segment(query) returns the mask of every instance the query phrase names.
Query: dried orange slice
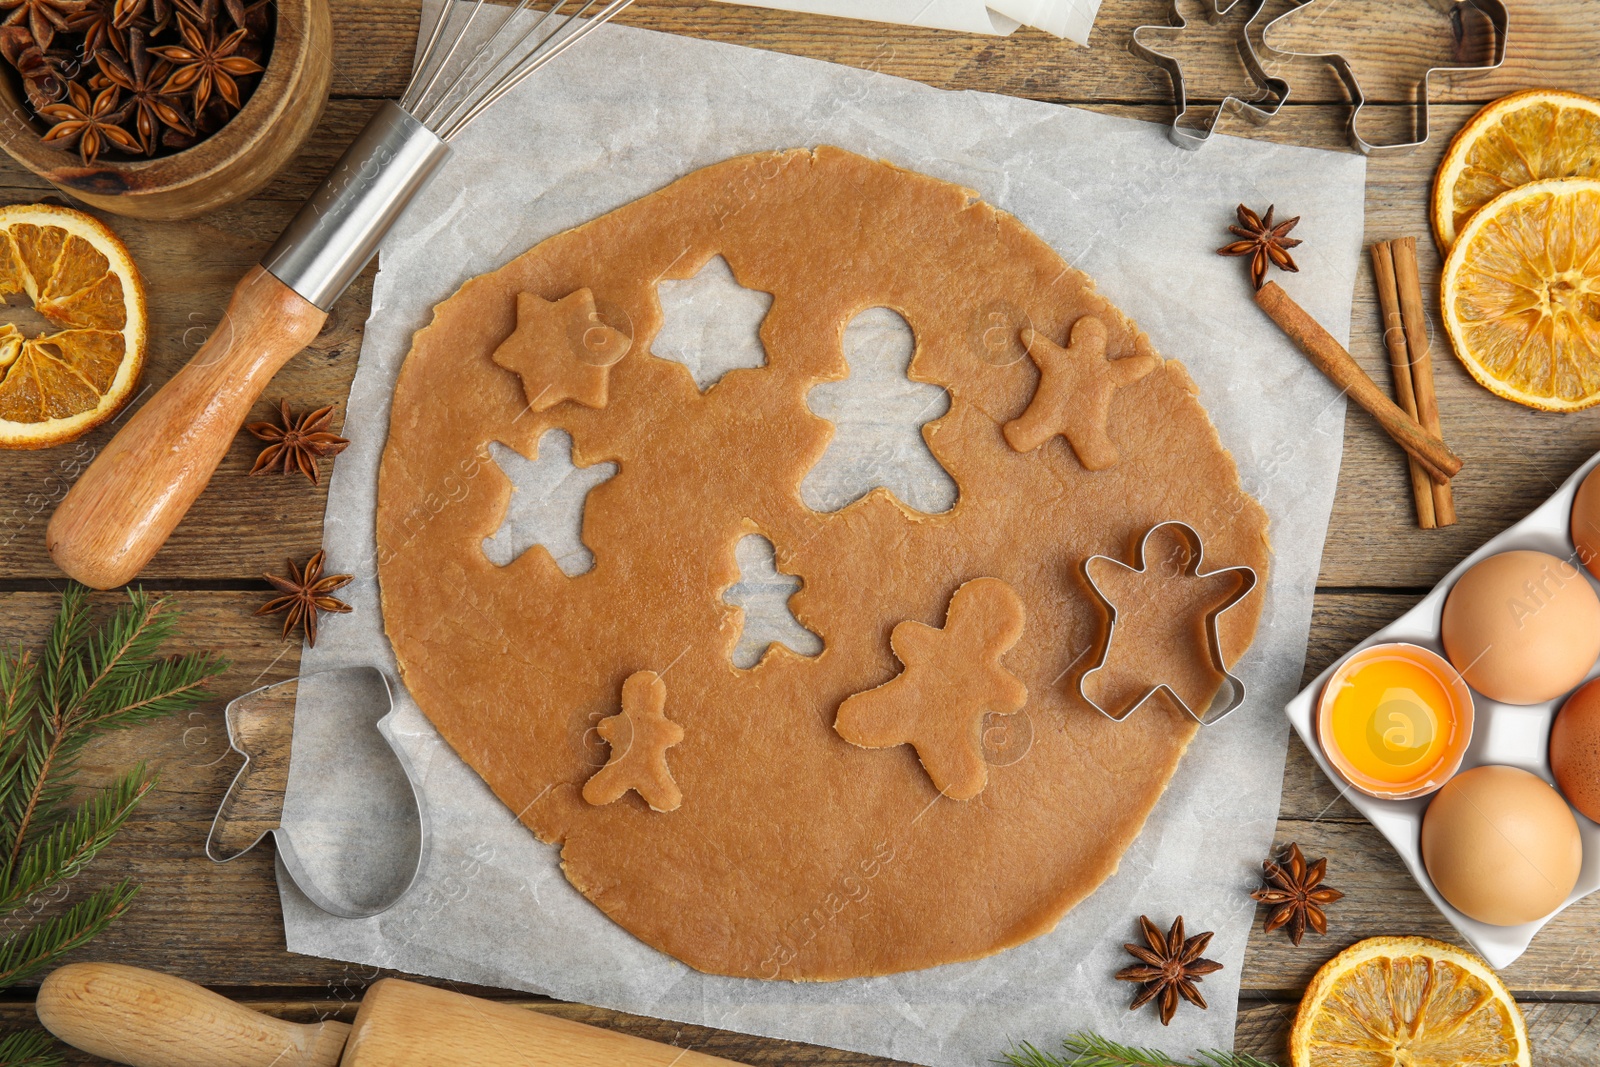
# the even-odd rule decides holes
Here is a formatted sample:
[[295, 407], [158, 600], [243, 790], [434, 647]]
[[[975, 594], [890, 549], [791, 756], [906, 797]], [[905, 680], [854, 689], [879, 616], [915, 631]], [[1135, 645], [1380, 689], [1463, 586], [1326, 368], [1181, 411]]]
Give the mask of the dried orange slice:
[[1430, 215], [1437, 243], [1447, 253], [1468, 218], [1496, 196], [1519, 186], [1549, 179], [1575, 177], [1600, 178], [1600, 100], [1562, 90], [1535, 89], [1512, 94], [1486, 105], [1455, 135], [1436, 173]]
[[1291, 1067], [1531, 1067], [1531, 1052], [1523, 1015], [1507, 988], [1483, 959], [1440, 941], [1418, 937], [1378, 937], [1358, 942], [1319, 969], [1303, 998], [1290, 1035]]
[[1554, 411], [1578, 410], [1600, 402], [1600, 180], [1569, 179], [1532, 183], [1502, 194], [1469, 218], [1444, 265], [1441, 298], [1443, 321], [1459, 359], [1479, 382], [1498, 395], [1535, 408]]
[[0, 208], [0, 295], [24, 294], [47, 327], [30, 333], [10, 322], [0, 323], [0, 448], [37, 449], [72, 440], [113, 417], [131, 399], [145, 359], [147, 322], [144, 286], [124, 244], [98, 220], [79, 211], [50, 205], [17, 205]]

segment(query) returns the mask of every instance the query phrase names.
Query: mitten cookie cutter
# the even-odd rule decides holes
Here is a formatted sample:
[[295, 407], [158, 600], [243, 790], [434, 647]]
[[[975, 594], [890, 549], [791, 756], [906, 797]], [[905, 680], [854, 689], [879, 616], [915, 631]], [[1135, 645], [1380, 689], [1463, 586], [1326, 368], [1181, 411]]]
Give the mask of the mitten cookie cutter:
[[1482, 66], [1445, 66], [1428, 68], [1418, 84], [1413, 102], [1413, 140], [1391, 144], [1373, 144], [1362, 137], [1357, 130], [1358, 117], [1367, 100], [1347, 58], [1339, 52], [1298, 52], [1275, 49], [1267, 39], [1274, 26], [1319, 0], [1308, 0], [1269, 22], [1263, 30], [1263, 40], [1269, 50], [1281, 55], [1322, 59], [1333, 67], [1353, 105], [1348, 124], [1348, 134], [1351, 144], [1364, 155], [1393, 156], [1407, 154], [1429, 141], [1429, 93], [1431, 76], [1438, 71], [1464, 75], [1486, 73], [1500, 68], [1505, 60], [1510, 27], [1507, 6], [1500, 0], [1453, 0], [1449, 8], [1450, 17], [1459, 30], [1459, 20], [1465, 7], [1474, 8], [1488, 18], [1495, 31], [1495, 43], [1492, 62]]
[[[1152, 526], [1138, 543], [1132, 566], [1115, 557], [1099, 554], [1089, 557], [1082, 565], [1085, 578], [1093, 591], [1108, 611], [1109, 621], [1103, 650], [1099, 662], [1078, 677], [1079, 696], [1111, 721], [1120, 722], [1131, 716], [1162, 691], [1184, 712], [1201, 726], [1214, 725], [1244, 703], [1246, 691], [1243, 681], [1229, 671], [1223, 654], [1218, 622], [1221, 615], [1245, 598], [1258, 584], [1257, 572], [1247, 565], [1204, 571], [1204, 546], [1199, 533], [1186, 522], [1170, 520]], [[1108, 710], [1088, 695], [1087, 680], [1105, 667], [1112, 649], [1118, 621], [1118, 609], [1094, 580], [1092, 568], [1095, 561], [1104, 561], [1139, 572], [1147, 571], [1148, 545], [1157, 532], [1169, 528], [1180, 533], [1190, 546], [1189, 558], [1182, 573], [1192, 578], [1204, 578], [1231, 573], [1240, 576], [1239, 588], [1206, 615], [1207, 643], [1213, 667], [1224, 679], [1209, 707], [1199, 714], [1165, 682], [1152, 685], [1120, 714]]]
[[1288, 83], [1267, 73], [1249, 36], [1249, 28], [1265, 6], [1266, 0], [1232, 0], [1225, 6], [1218, 6], [1217, 0], [1206, 0], [1206, 19], [1215, 23], [1242, 4], [1248, 12], [1236, 45], [1247, 72], [1259, 89], [1273, 97], [1270, 105], [1262, 106], [1256, 101], [1230, 94], [1223, 99], [1202, 128], [1183, 126], [1181, 122], [1188, 110], [1186, 84], [1181, 64], [1177, 59], [1146, 44], [1140, 39], [1142, 31], [1153, 29], [1184, 29], [1189, 25], [1179, 9], [1177, 0], [1171, 0], [1170, 17], [1173, 22], [1165, 26], [1147, 25], [1134, 28], [1128, 49], [1135, 55], [1160, 67], [1167, 72], [1172, 85], [1176, 111], [1167, 133], [1172, 143], [1187, 150], [1197, 150], [1210, 138], [1224, 113], [1230, 111], [1240, 114], [1255, 125], [1262, 125], [1275, 116], [1288, 100], [1290, 91]]
[[[391, 909], [417, 882], [426, 864], [430, 835], [417, 772], [392, 733], [393, 691], [383, 670], [364, 666], [326, 670], [257, 688], [229, 702], [224, 712], [230, 747], [244, 759], [214, 817], [205, 845], [206, 856], [215, 863], [228, 863], [251, 851], [269, 835], [274, 838], [278, 867], [313, 905], [338, 918], [365, 919]], [[288, 783], [290, 745], [301, 700], [340, 704], [329, 715], [367, 714], [397, 763], [405, 783], [360, 783], [379, 791], [386, 784], [396, 796], [407, 794], [415, 813], [415, 855], [381, 856], [384, 861], [394, 860], [403, 877], [386, 879], [373, 891], [352, 893], [340, 900], [317, 881], [302, 858], [290, 830], [281, 824]], [[405, 823], [401, 837], [410, 837], [411, 823]]]

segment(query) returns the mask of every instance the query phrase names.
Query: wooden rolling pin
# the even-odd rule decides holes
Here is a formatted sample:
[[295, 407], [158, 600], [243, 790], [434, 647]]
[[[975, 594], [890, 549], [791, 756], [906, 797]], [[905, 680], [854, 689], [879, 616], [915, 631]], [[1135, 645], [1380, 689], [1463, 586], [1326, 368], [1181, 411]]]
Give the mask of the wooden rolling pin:
[[35, 1006], [41, 1022], [58, 1038], [90, 1054], [135, 1067], [675, 1067], [739, 1067], [731, 1061], [547, 1015], [540, 1012], [395, 979], [381, 979], [368, 989], [353, 1023], [294, 1024], [258, 1013], [182, 979], [118, 964], [88, 963], [63, 966], [44, 979]]

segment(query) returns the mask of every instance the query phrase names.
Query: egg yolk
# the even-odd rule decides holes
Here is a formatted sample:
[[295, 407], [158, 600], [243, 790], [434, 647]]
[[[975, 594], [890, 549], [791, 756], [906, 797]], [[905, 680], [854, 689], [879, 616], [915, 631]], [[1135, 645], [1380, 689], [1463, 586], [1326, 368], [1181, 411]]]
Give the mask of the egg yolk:
[[1334, 695], [1330, 717], [1332, 741], [1354, 770], [1377, 783], [1399, 789], [1424, 783], [1445, 757], [1458, 725], [1448, 686], [1426, 665], [1399, 652], [1372, 658], [1349, 673]]

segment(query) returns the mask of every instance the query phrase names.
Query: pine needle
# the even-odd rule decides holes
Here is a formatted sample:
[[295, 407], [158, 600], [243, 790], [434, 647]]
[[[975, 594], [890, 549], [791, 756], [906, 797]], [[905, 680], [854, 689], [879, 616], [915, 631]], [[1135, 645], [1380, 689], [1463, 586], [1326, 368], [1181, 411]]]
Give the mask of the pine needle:
[[1046, 1053], [1029, 1043], [1025, 1043], [1003, 1054], [1003, 1062], [1013, 1067], [1277, 1067], [1271, 1063], [1246, 1054], [1220, 1050], [1203, 1050], [1192, 1059], [1181, 1059], [1158, 1050], [1119, 1044], [1092, 1032], [1080, 1031], [1068, 1036], [1062, 1043], [1064, 1056]]
[[[23, 850], [61, 818], [72, 790], [76, 760], [84, 745], [97, 734], [192, 708], [205, 699], [204, 681], [226, 669], [226, 662], [204, 654], [158, 659], [158, 649], [171, 635], [178, 615], [166, 599], [131, 590], [128, 603], [100, 628], [91, 629], [87, 591], [73, 582], [67, 589], [37, 674], [37, 698], [19, 691], [18, 702], [38, 705], [31, 722], [21, 720], [9, 735], [0, 730], [0, 885], [13, 883]], [[7, 678], [25, 671], [26, 655], [19, 654]]]
[[14, 1032], [0, 1037], [0, 1067], [61, 1067], [63, 1061], [60, 1055], [54, 1051], [55, 1039], [46, 1031], [34, 1029]]
[[[0, 941], [0, 991], [28, 978], [95, 938], [128, 909], [139, 888], [126, 881], [96, 890], [57, 914], [35, 918], [67, 897], [68, 884], [108, 845], [156, 781], [142, 764], [81, 800], [75, 771], [85, 745], [99, 735], [192, 708], [208, 697], [204, 683], [227, 668], [226, 661], [210, 655], [161, 656], [160, 649], [173, 634], [178, 614], [168, 600], [130, 590], [129, 601], [97, 627], [92, 620], [88, 590], [72, 582], [63, 593], [61, 607], [41, 655], [0, 648], [0, 914], [11, 933]], [[62, 1062], [48, 1033], [32, 1030], [0, 1036], [0, 1067], [54, 1067]]]
[[141, 765], [108, 788], [99, 791], [47, 834], [36, 840], [23, 852], [17, 865], [0, 884], [0, 914], [8, 914], [58, 883], [75, 877], [118, 832], [132, 811], [154, 785], [154, 777]]
[[31, 976], [69, 952], [86, 944], [105, 929], [125, 911], [138, 891], [138, 887], [125, 881], [97, 890], [61, 914], [41, 921], [0, 941], [0, 988], [6, 988]]

